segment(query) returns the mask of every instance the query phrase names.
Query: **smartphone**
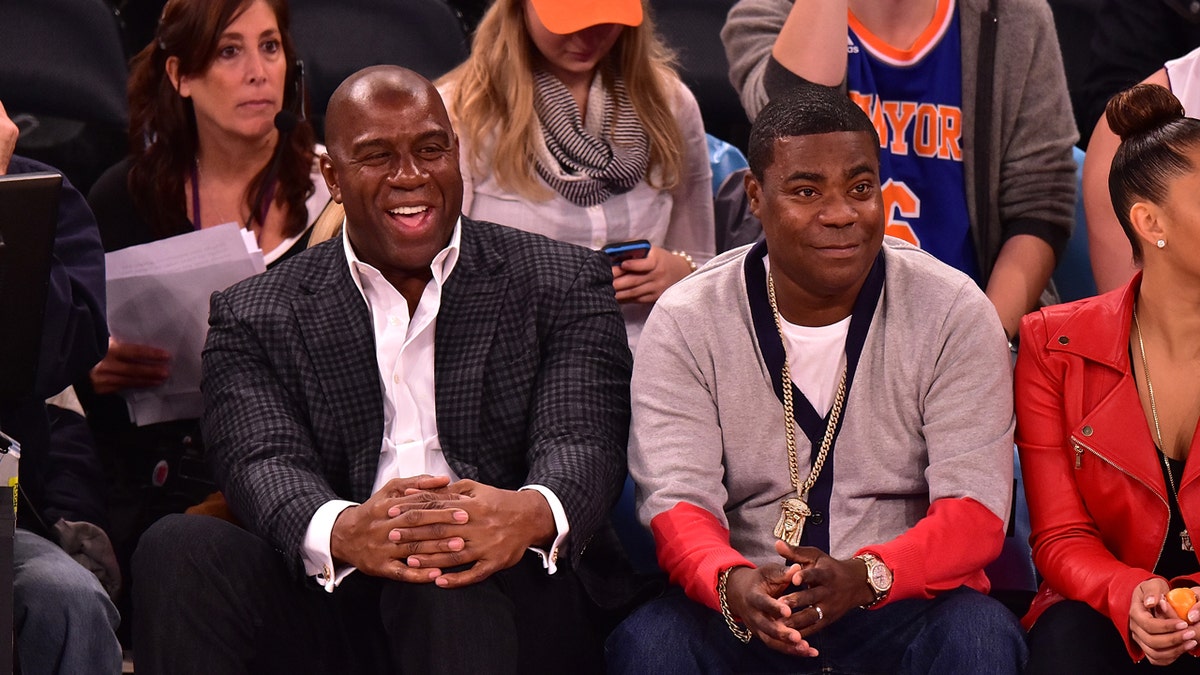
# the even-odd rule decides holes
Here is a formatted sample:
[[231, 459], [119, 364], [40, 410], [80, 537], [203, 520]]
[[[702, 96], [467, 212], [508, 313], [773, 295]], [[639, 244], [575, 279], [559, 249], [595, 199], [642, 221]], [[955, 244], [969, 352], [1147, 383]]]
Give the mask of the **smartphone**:
[[647, 257], [651, 248], [651, 244], [646, 240], [634, 240], [607, 244], [601, 249], [610, 259], [611, 264], [614, 266], [620, 265], [623, 261], [633, 259], [641, 259]]

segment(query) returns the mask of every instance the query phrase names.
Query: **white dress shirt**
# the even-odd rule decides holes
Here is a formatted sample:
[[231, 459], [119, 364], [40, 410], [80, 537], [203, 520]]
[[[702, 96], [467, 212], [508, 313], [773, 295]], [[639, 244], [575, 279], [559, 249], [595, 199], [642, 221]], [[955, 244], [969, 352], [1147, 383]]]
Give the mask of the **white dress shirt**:
[[[415, 310], [410, 318], [407, 301], [376, 268], [359, 260], [347, 236], [342, 239], [352, 278], [366, 302], [372, 319], [384, 406], [383, 438], [378, 467], [372, 493], [378, 492], [390, 479], [425, 474], [449, 477], [453, 482], [459, 478], [448, 464], [440, 446], [436, 415], [434, 352], [436, 321], [445, 284], [457, 262], [460, 250], [461, 226], [461, 220], [455, 226], [449, 245], [437, 254], [431, 264], [432, 279], [426, 286]], [[307, 528], [302, 551], [306, 572], [330, 592], [356, 568], [347, 565], [335, 568], [331, 553], [331, 535], [334, 522], [342, 510], [357, 503], [343, 500], [330, 500], [317, 510]], [[564, 509], [556, 496], [545, 486], [529, 485], [521, 489], [535, 489], [546, 498], [554, 515], [557, 536], [549, 554], [536, 548], [550, 574], [556, 572], [557, 549], [569, 531]]]

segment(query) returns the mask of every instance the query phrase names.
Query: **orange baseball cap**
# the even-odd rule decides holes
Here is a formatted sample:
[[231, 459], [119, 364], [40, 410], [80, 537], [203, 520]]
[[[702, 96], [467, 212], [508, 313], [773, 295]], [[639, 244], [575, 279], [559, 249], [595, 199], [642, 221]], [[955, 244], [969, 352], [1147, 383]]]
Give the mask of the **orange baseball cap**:
[[550, 32], [563, 35], [576, 32], [595, 25], [612, 23], [633, 26], [641, 25], [643, 18], [642, 0], [530, 0], [538, 17]]

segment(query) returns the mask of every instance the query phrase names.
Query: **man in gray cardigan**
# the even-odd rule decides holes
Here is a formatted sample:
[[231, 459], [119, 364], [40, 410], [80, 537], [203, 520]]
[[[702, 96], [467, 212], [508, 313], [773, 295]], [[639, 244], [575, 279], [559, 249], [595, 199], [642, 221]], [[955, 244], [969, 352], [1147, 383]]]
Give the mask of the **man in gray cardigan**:
[[660, 563], [681, 590], [640, 608], [608, 640], [609, 668], [614, 672], [904, 672], [1017, 673], [1027, 653], [1016, 617], [985, 594], [990, 587], [983, 569], [1001, 550], [1011, 494], [1012, 412], [1009, 358], [1001, 325], [985, 296], [971, 279], [914, 247], [884, 236], [877, 136], [869, 118], [838, 90], [806, 83], [767, 104], [752, 128], [746, 188], [752, 210], [763, 222], [766, 242], [726, 253], [664, 294], [647, 324], [635, 362], [629, 464], [636, 483], [639, 518], [653, 529]]

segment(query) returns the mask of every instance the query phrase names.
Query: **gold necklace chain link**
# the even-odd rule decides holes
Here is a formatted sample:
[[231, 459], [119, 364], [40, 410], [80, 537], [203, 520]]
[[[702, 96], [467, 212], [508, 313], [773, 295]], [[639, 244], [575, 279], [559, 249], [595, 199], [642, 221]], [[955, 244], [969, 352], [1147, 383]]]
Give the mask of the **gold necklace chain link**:
[[1139, 348], [1151, 411], [1154, 425], [1158, 448], [1163, 453], [1163, 459], [1172, 492], [1178, 503], [1178, 492], [1168, 458], [1164, 448], [1159, 419], [1156, 406], [1156, 401], [1145, 351], [1143, 338], [1137, 314], [1137, 308], [1136, 303], [1133, 308], [1133, 316], [1134, 324], [1137, 335]]
[[767, 274], [768, 295], [776, 327], [779, 334], [783, 351], [783, 363], [781, 371], [784, 405], [786, 437], [791, 482], [799, 497], [803, 498], [815, 483], [825, 463], [844, 404], [848, 367], [843, 368], [833, 406], [830, 412], [825, 431], [818, 453], [812, 464], [809, 474], [803, 485], [800, 485], [794, 425], [794, 406], [785, 335], [783, 331], [781, 314], [778, 309], [772, 274]]
[[[1132, 312], [1138, 343], [1152, 416], [1158, 448], [1162, 452], [1163, 462], [1171, 491], [1174, 497], [1177, 508], [1182, 508], [1179, 504], [1178, 490], [1168, 456], [1163, 448], [1163, 442], [1157, 407], [1146, 356], [1142, 332], [1137, 314], [1137, 306], [1135, 302]], [[1185, 524], [1184, 528], [1179, 534], [1183, 551], [1194, 551], [1190, 536]]]

